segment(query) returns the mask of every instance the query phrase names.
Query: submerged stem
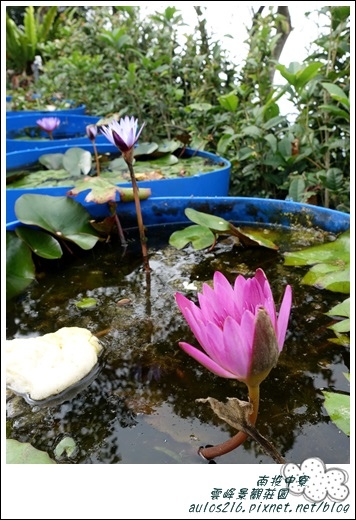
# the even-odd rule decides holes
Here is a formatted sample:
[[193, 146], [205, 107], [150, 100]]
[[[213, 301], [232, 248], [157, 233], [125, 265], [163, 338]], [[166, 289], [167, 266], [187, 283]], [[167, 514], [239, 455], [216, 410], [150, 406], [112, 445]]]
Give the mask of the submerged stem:
[[147, 246], [147, 240], [145, 235], [143, 222], [140, 201], [138, 192], [138, 188], [132, 164], [130, 161], [126, 161], [130, 173], [133, 190], [136, 212], [138, 225], [143, 257], [145, 270], [148, 271], [150, 270], [148, 257]]
[[[198, 453], [203, 457], [208, 460], [212, 459], [230, 452], [235, 449], [243, 443], [248, 438], [248, 434], [241, 431], [227, 441], [218, 445], [204, 448], [199, 448]], [[260, 392], [259, 385], [252, 387], [248, 386], [249, 401], [253, 406], [253, 410], [249, 417], [250, 424], [255, 425], [258, 413], [259, 405], [259, 398]]]

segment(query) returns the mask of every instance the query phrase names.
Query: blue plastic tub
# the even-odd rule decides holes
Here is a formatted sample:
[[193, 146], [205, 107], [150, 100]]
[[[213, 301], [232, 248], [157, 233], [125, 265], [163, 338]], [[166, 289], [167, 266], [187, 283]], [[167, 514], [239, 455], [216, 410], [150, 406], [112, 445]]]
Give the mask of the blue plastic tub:
[[[217, 196], [227, 196], [229, 188], [231, 165], [227, 160], [208, 152], [187, 149], [185, 154], [189, 156], [195, 154], [208, 159], [216, 163], [216, 168], [212, 167], [212, 172], [200, 173], [193, 176], [145, 181], [138, 182], [139, 188], [151, 188], [152, 197], [179, 197], [202, 196], [206, 197]], [[6, 166], [8, 170], [30, 166], [36, 163], [39, 157], [45, 153], [63, 153], [72, 146], [66, 146], [16, 152], [6, 154]], [[59, 187], [6, 189], [6, 210], [7, 222], [15, 220], [14, 205], [18, 197], [26, 193], [32, 193], [59, 196], [65, 196], [72, 186]], [[109, 143], [97, 145], [98, 153], [111, 153], [118, 152], [117, 148]], [[84, 199], [88, 192], [82, 192], [75, 199], [85, 205]], [[93, 146], [89, 143], [80, 147], [93, 153]], [[131, 187], [131, 182], [117, 184], [122, 187], [127, 188]], [[98, 206], [98, 211], [105, 212], [106, 204]]]
[[[79, 146], [87, 144], [91, 144], [86, 134], [86, 126], [97, 123], [100, 117], [81, 115], [63, 114], [53, 113], [39, 113], [10, 117], [6, 117], [6, 152], [8, 153], [27, 150], [52, 148], [56, 146], [62, 146], [67, 144], [70, 146]], [[44, 117], [58, 117], [62, 123], [53, 131], [53, 140], [49, 139], [48, 134], [40, 130], [36, 121]], [[97, 135], [97, 143], [108, 143], [107, 138], [102, 135]], [[34, 138], [21, 140], [15, 138], [30, 135]]]
[[[350, 215], [345, 213], [312, 205], [280, 200], [238, 197], [152, 197], [141, 202], [142, 215], [145, 226], [178, 223], [191, 223], [184, 213], [185, 208], [190, 208], [221, 217], [238, 225], [251, 224], [260, 224], [266, 227], [279, 226], [286, 228], [292, 228], [296, 226], [314, 227], [328, 232], [339, 233], [348, 230], [350, 226]], [[121, 223], [124, 228], [138, 227], [134, 202], [128, 203], [119, 203], [117, 209]], [[106, 204], [96, 204], [90, 203], [85, 205], [92, 218], [102, 218], [110, 214]], [[14, 230], [20, 222], [7, 220], [7, 230]]]

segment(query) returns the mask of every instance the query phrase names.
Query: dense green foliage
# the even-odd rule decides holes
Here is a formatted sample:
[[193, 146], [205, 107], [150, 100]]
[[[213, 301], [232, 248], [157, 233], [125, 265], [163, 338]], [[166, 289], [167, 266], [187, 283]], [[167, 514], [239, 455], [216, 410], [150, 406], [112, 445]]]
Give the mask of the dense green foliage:
[[[197, 21], [195, 31], [184, 34], [184, 21], [178, 9], [172, 7], [144, 17], [139, 7], [116, 6], [112, 7], [101, 6], [89, 8], [69, 8], [57, 13], [47, 37], [43, 38], [43, 23], [38, 17], [32, 33], [35, 52], [41, 54], [44, 65], [39, 81], [26, 87], [27, 100], [35, 90], [45, 99], [58, 97], [86, 104], [88, 113], [101, 116], [114, 113], [133, 115], [146, 123], [143, 136], [145, 141], [178, 138], [191, 146], [222, 154], [233, 163], [230, 195], [290, 199], [349, 212], [350, 156], [349, 140], [350, 116], [349, 95], [350, 81], [350, 7], [320, 7], [319, 13], [323, 29], [304, 63], [281, 64], [275, 61], [275, 49], [281, 36], [277, 29], [288, 21], [272, 7], [256, 15], [251, 26], [248, 55], [241, 64], [234, 64], [220, 44], [208, 34], [203, 8], [196, 7]], [[24, 68], [28, 60], [18, 61], [20, 49], [15, 36], [24, 30], [9, 22], [7, 33], [7, 68], [13, 68], [15, 62]], [[279, 101], [286, 96], [294, 108], [293, 118], [280, 113]], [[273, 79], [275, 69], [279, 71], [286, 82], [278, 86]], [[7, 91], [18, 99], [25, 103], [24, 90]], [[49, 10], [46, 17], [49, 32]]]

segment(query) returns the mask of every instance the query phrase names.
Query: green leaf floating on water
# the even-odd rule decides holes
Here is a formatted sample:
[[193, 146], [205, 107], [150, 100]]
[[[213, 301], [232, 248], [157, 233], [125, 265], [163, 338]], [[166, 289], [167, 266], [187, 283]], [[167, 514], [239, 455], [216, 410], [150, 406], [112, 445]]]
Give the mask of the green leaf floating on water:
[[35, 268], [30, 248], [13, 232], [8, 231], [6, 234], [6, 298], [10, 299], [19, 294], [27, 288], [35, 278]]
[[24, 226], [20, 226], [15, 229], [17, 236], [22, 239], [30, 248], [34, 253], [43, 258], [50, 259], [57, 259], [62, 257], [63, 253], [62, 249], [58, 241], [53, 237], [47, 233], [40, 230], [29, 228]]
[[6, 464], [56, 464], [56, 462], [51, 459], [47, 453], [34, 448], [31, 444], [27, 443], [20, 443], [19, 441], [12, 439], [6, 439]]
[[173, 233], [172, 234], [169, 239], [169, 244], [174, 247], [178, 249], [182, 249], [191, 242], [194, 249], [199, 250], [207, 248], [213, 245], [215, 241], [215, 236], [213, 232], [208, 228], [204, 226], [197, 225], [193, 225], [181, 230], [179, 230]]
[[313, 266], [302, 280], [302, 283], [323, 289], [346, 294], [350, 293], [350, 232], [346, 231], [339, 236], [335, 241], [315, 246], [309, 247], [299, 251], [284, 253], [285, 261], [285, 265], [292, 266], [302, 266], [309, 265]]
[[188, 218], [197, 224], [175, 232], [170, 237], [169, 244], [179, 249], [181, 249], [191, 242], [193, 247], [198, 250], [213, 246], [216, 241], [216, 235], [231, 235], [237, 237], [240, 243], [246, 246], [256, 246], [258, 245], [273, 249], [279, 249], [274, 243], [263, 236], [261, 231], [250, 231], [247, 233], [234, 226], [223, 218], [195, 210], [191, 208], [186, 208], [185, 213]]
[[71, 241], [75, 243], [84, 250], [88, 250], [94, 247], [99, 239], [95, 231], [89, 222], [91, 216], [84, 207], [79, 203], [65, 196], [62, 197], [32, 194], [26, 194], [21, 196], [16, 200], [15, 207], [15, 211], [17, 219], [26, 224], [40, 227], [48, 231], [58, 238]]
[[337, 316], [350, 317], [350, 298], [348, 298], [339, 304], [338, 304], [333, 307], [327, 312], [325, 314], [329, 316]]
[[221, 232], [219, 233], [225, 232], [229, 232], [231, 228], [230, 223], [222, 218], [195, 210], [192, 208], [186, 208], [184, 212], [189, 219], [197, 224], [207, 227], [214, 231]]
[[51, 154], [44, 154], [40, 156], [38, 160], [40, 164], [41, 164], [47, 167], [48, 169], [53, 170], [59, 170], [63, 168], [63, 160], [64, 154], [62, 153], [55, 153]]
[[77, 302], [75, 302], [76, 307], [80, 309], [84, 309], [91, 308], [95, 307], [97, 304], [97, 300], [93, 298], [87, 297], [89, 298], [84, 298], [81, 300]]
[[346, 435], [350, 436], [350, 396], [326, 391], [322, 391], [325, 398], [324, 406], [330, 417], [337, 427], [343, 431]]
[[337, 333], [343, 333], [350, 332], [350, 324], [351, 326], [350, 317], [350, 298], [348, 298], [341, 303], [336, 305], [329, 311], [324, 314], [334, 317], [340, 316], [341, 317], [346, 318], [328, 327], [330, 329]]
[[[86, 202], [93, 202], [101, 204], [116, 200], [118, 195], [120, 202], [125, 202], [134, 201], [133, 188], [121, 188], [101, 175], [96, 177], [86, 177], [83, 179], [77, 181], [74, 188], [68, 191], [67, 195], [75, 196], [84, 191], [90, 190], [85, 199]], [[151, 194], [151, 188], [140, 188], [139, 193], [139, 199], [142, 200], [147, 199]]]
[[78, 176], [78, 177], [82, 174], [87, 175], [90, 171], [92, 167], [92, 156], [90, 152], [82, 149], [78, 147], [74, 147], [67, 150], [64, 155], [63, 160], [63, 165], [66, 170], [71, 173], [72, 176]]
[[313, 265], [319, 263], [333, 264], [342, 266], [350, 263], [350, 232], [346, 231], [340, 235], [337, 239], [332, 242], [325, 243], [320, 245], [308, 247], [299, 251], [284, 253], [285, 261], [285, 265], [296, 266]]
[[68, 458], [72, 457], [77, 453], [78, 449], [77, 445], [75, 441], [72, 437], [64, 437], [58, 444], [54, 450], [54, 454], [57, 460], [64, 456], [65, 454]]
[[134, 157], [136, 157], [144, 155], [149, 155], [153, 153], [158, 149], [159, 145], [156, 143], [151, 142], [153, 143], [141, 143], [137, 145], [134, 149]]

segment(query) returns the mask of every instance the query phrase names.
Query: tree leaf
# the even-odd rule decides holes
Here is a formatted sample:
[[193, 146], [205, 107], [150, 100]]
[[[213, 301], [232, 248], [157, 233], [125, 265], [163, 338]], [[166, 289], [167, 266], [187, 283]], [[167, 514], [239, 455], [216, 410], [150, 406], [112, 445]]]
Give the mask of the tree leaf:
[[347, 96], [341, 88], [336, 85], [332, 83], [321, 83], [322, 85], [328, 92], [333, 99], [342, 103], [345, 107], [349, 109], [350, 107], [350, 102]]
[[218, 97], [218, 100], [221, 106], [226, 110], [231, 112], [235, 112], [238, 106], [239, 99], [238, 99], [237, 95], [233, 92], [226, 94]]

